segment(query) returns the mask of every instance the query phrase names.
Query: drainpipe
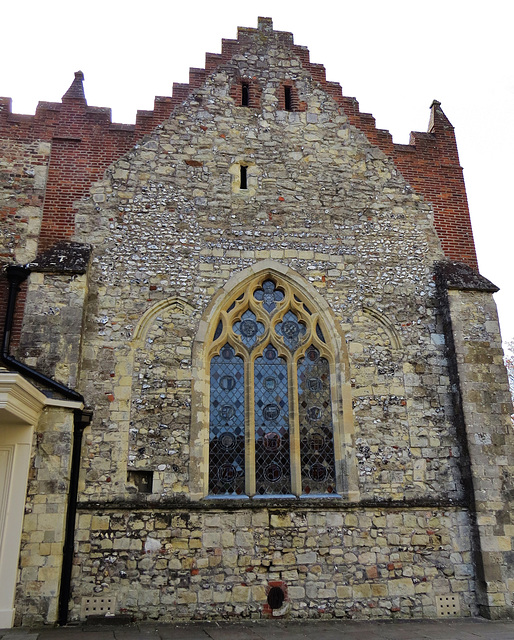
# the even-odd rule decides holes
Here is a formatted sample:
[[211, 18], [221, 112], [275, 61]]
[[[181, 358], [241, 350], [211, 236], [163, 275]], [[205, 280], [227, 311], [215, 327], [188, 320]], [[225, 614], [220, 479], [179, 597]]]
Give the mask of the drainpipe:
[[[93, 411], [85, 409], [74, 409], [73, 441], [72, 450], [63, 553], [59, 598], [58, 615], [58, 623], [63, 626], [68, 620], [68, 608], [73, 562], [75, 534], [75, 521], [77, 508], [82, 438], [84, 429], [91, 423]], [[1, 354], [1, 360], [9, 367], [63, 395], [68, 399], [83, 404], [85, 400], [81, 394], [17, 360], [9, 354], [10, 345], [17, 295], [20, 290], [20, 286], [30, 274], [31, 270], [27, 267], [11, 265], [6, 268], [6, 273], [9, 285], [8, 300]]]
[[82, 439], [84, 429], [90, 424], [93, 414], [91, 410], [74, 409], [74, 416], [73, 444], [72, 453], [68, 498], [63, 555], [58, 607], [58, 625], [67, 625], [68, 620], [69, 604], [74, 552], [75, 532], [75, 521], [77, 508]]

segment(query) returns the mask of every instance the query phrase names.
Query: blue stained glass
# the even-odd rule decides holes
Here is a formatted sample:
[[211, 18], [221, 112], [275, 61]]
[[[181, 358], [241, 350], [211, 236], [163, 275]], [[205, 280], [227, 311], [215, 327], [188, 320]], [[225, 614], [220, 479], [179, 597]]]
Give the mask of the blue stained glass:
[[211, 358], [210, 373], [210, 416], [209, 439], [209, 492], [214, 495], [240, 495], [244, 493], [245, 485], [245, 423], [244, 400], [244, 364], [242, 358], [236, 356], [233, 347], [226, 343], [221, 349], [220, 354]]
[[267, 280], [263, 282], [261, 289], [257, 289], [254, 294], [255, 299], [263, 302], [263, 307], [269, 314], [276, 308], [276, 303], [282, 301], [284, 298], [284, 293], [281, 291], [276, 289], [275, 283], [271, 280]]
[[276, 350], [271, 344], [265, 348], [263, 355], [255, 360], [254, 377], [255, 425], [255, 449], [256, 491], [257, 495], [287, 494], [291, 491], [289, 428], [288, 385], [287, 365], [284, 359], [279, 357]]
[[334, 451], [329, 363], [325, 358], [321, 358], [317, 349], [312, 346], [307, 349], [304, 357], [298, 362], [298, 378], [300, 437], [300, 449], [302, 484], [302, 493], [329, 494], [335, 492], [335, 474]]
[[235, 322], [233, 326], [234, 332], [240, 336], [244, 345], [249, 349], [254, 346], [260, 335], [264, 334], [264, 325], [257, 321], [255, 314], [248, 309], [242, 316], [240, 321]]
[[292, 351], [294, 351], [298, 345], [301, 338], [306, 332], [306, 328], [304, 324], [299, 323], [297, 316], [292, 311], [288, 311], [284, 316], [281, 322], [277, 324], [276, 331], [278, 335], [282, 336], [287, 347]]

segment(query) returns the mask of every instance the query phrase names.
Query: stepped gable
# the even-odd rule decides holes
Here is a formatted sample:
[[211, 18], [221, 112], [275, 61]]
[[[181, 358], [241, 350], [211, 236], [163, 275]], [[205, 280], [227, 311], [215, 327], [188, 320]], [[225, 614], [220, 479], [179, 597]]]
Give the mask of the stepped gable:
[[[326, 71], [324, 65], [311, 62], [308, 47], [294, 44], [292, 34], [288, 32], [274, 31], [271, 18], [259, 17], [257, 28], [238, 28], [237, 40], [223, 39], [221, 54], [206, 53], [205, 69], [190, 68], [189, 84], [174, 84], [172, 98], [157, 97], [153, 112], [138, 112], [138, 123], [149, 125], [150, 120], [155, 126], [171, 114], [172, 110], [203, 84], [207, 76], [244, 49], [247, 44], [264, 35], [273, 36], [284, 46], [288, 47], [314, 79], [337, 103], [353, 125], [366, 135], [371, 144], [375, 145], [391, 158], [413, 189], [424, 196], [434, 206], [434, 223], [446, 256], [451, 260], [460, 261], [478, 270], [478, 266], [475, 249], [462, 170], [460, 165], [453, 127], [442, 110], [440, 102], [432, 101], [428, 133], [412, 132], [409, 145], [395, 144], [389, 131], [377, 128], [375, 119], [370, 113], [361, 113], [356, 98], [343, 96], [341, 84], [326, 80]], [[232, 97], [237, 98], [233, 90]]]
[[[88, 195], [89, 186], [100, 178], [111, 163], [129, 150], [140, 139], [169, 117], [175, 107], [184, 101], [221, 65], [229, 60], [257, 38], [272, 37], [283, 46], [288, 47], [314, 79], [337, 103], [353, 125], [366, 135], [369, 141], [392, 159], [411, 186], [433, 204], [436, 229], [446, 256], [451, 260], [460, 261], [478, 269], [462, 171], [459, 161], [453, 128], [436, 100], [432, 104], [428, 133], [412, 133], [409, 145], [394, 144], [391, 135], [387, 130], [377, 129], [374, 117], [367, 113], [361, 113], [357, 99], [344, 96], [339, 83], [327, 81], [325, 66], [311, 63], [308, 48], [293, 43], [293, 34], [274, 30], [271, 18], [260, 17], [257, 28], [238, 28], [237, 39], [222, 39], [221, 54], [206, 53], [205, 68], [190, 68], [189, 83], [174, 83], [172, 97], [156, 96], [152, 111], [138, 111], [135, 126], [111, 123], [111, 109], [87, 106], [82, 83], [85, 76], [79, 71], [61, 103], [39, 102], [35, 116], [11, 114], [11, 100], [0, 97], [0, 136], [27, 140], [44, 139], [53, 141], [39, 250], [43, 250], [60, 240], [70, 238], [74, 231], [75, 201]], [[297, 103], [295, 109], [301, 111], [305, 105]], [[230, 94], [237, 99], [237, 86]]]

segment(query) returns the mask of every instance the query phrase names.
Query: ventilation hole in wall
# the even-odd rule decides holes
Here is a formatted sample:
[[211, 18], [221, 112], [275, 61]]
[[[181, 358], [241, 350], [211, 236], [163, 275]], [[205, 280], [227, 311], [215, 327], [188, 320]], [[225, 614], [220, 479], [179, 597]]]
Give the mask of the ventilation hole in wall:
[[110, 614], [115, 615], [116, 609], [116, 598], [114, 597], [98, 596], [100, 597], [83, 597], [81, 604], [81, 617], [85, 618], [89, 616]]
[[437, 617], [456, 617], [460, 616], [460, 603], [458, 595], [444, 595], [442, 596], [437, 596], [436, 601]]
[[290, 86], [284, 86], [284, 98], [285, 110], [291, 111], [292, 109], [292, 90]]
[[242, 190], [246, 190], [247, 188], [247, 166], [241, 165], [240, 166], [240, 189]]
[[241, 106], [249, 106], [249, 84], [245, 82], [242, 83], [241, 102]]
[[153, 481], [153, 471], [139, 470], [129, 470], [127, 475], [127, 479], [128, 483], [134, 484], [137, 489], [138, 493], [152, 493]]
[[268, 604], [272, 610], [275, 610], [281, 608], [284, 602], [285, 596], [284, 591], [279, 587], [272, 587], [268, 594], [267, 600]]

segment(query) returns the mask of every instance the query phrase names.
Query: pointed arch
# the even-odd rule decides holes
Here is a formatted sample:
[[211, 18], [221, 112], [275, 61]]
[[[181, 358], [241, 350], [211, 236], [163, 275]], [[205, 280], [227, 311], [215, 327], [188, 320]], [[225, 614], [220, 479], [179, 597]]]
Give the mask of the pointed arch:
[[370, 307], [364, 306], [363, 305], [362, 310], [364, 314], [374, 319], [384, 330], [388, 336], [393, 349], [402, 349], [402, 343], [400, 335], [392, 322], [382, 313]]
[[[329, 404], [333, 433], [334, 469], [334, 487], [329, 486], [328, 491], [347, 499], [356, 500], [358, 496], [356, 469], [353, 458], [353, 442], [354, 432], [348, 357], [345, 339], [339, 324], [327, 302], [314, 287], [293, 269], [272, 260], [265, 260], [237, 273], [215, 294], [202, 317], [193, 347], [193, 367], [190, 486], [192, 495], [197, 498], [209, 495], [209, 427], [211, 415], [211, 380], [212, 362], [221, 356], [223, 345], [230, 347], [233, 356], [240, 359], [238, 366], [244, 361], [245, 445], [245, 494], [256, 495], [255, 480], [256, 435], [254, 402], [257, 395], [254, 373], [262, 359], [264, 349], [273, 349], [277, 364], [286, 363], [288, 382], [288, 397], [290, 417], [291, 493], [300, 497], [305, 491], [305, 483], [302, 484], [300, 467], [306, 465], [301, 454], [298, 394], [298, 376], [308, 349], [313, 352], [326, 369]], [[263, 306], [263, 285], [271, 287], [281, 294], [277, 296], [276, 305], [266, 316]], [[251, 345], [241, 338], [241, 323], [247, 319], [255, 325], [255, 340]], [[292, 333], [297, 333], [298, 345], [293, 350], [283, 330], [284, 323], [296, 323]], [[241, 455], [236, 466], [240, 468], [243, 463]]]
[[173, 297], [156, 303], [149, 308], [139, 320], [133, 332], [132, 343], [133, 347], [140, 347], [144, 342], [149, 329], [152, 325], [154, 320], [159, 314], [167, 312], [176, 313], [184, 313], [188, 315], [192, 314], [194, 310], [192, 306], [185, 300], [179, 297]]

